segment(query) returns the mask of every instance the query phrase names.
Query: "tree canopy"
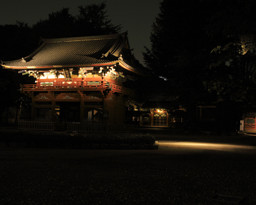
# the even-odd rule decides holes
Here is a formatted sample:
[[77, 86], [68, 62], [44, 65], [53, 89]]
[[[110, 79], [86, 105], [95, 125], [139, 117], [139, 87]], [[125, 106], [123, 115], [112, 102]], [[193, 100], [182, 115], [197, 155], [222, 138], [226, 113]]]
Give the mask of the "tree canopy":
[[83, 6], [78, 7], [79, 12], [78, 15], [71, 15], [68, 8], [63, 8], [62, 10], [50, 13], [47, 19], [41, 20], [29, 27], [26, 23], [18, 22], [14, 25], [0, 25], [1, 38], [0, 40], [1, 44], [0, 51], [0, 59], [5, 60], [10, 60], [15, 59], [26, 56], [34, 50], [40, 43], [40, 38], [50, 38], [78, 36], [100, 35], [118, 33], [122, 27], [119, 25], [113, 25], [110, 19], [108, 18], [106, 10], [106, 6], [105, 2], [100, 4], [94, 4]]
[[153, 25], [151, 37], [151, 47], [146, 49], [144, 53], [145, 64], [158, 76], [165, 76], [168, 80], [168, 89], [170, 93], [179, 97], [179, 103], [183, 104], [204, 103], [210, 103], [222, 101], [233, 101], [245, 103], [249, 102], [253, 103], [255, 100], [251, 93], [256, 87], [255, 75], [256, 69], [254, 61], [255, 55], [256, 15], [255, 11], [256, 6], [253, 0], [210, 0], [206, 1], [200, 0], [191, 1], [179, 0], [170, 1], [163, 0], [160, 6], [160, 12]]
[[106, 6], [105, 2], [100, 4], [95, 4], [84, 6], [79, 6], [79, 14], [76, 16], [71, 15], [68, 8], [65, 8], [59, 11], [49, 14], [48, 19], [40, 21], [33, 26], [33, 28], [37, 34], [41, 36], [46, 38], [59, 37], [82, 36], [96, 35], [111, 34], [116, 33], [120, 31], [120, 25], [113, 25], [111, 21], [108, 17], [106, 11]]

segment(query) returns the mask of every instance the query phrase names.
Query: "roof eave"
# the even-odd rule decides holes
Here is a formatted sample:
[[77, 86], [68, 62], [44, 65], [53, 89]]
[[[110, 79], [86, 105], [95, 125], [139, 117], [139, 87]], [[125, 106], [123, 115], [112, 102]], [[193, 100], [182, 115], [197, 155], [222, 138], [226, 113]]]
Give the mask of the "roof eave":
[[122, 60], [119, 60], [119, 65], [125, 69], [134, 73], [138, 74], [139, 75], [144, 75], [140, 72], [139, 72], [133, 67], [129, 65]]
[[54, 65], [38, 66], [14, 66], [6, 65], [2, 64], [2, 67], [6, 69], [24, 70], [29, 69], [49, 69], [64, 68], [81, 67], [92, 67], [109, 66], [114, 65], [120, 62], [118, 61], [113, 61], [109, 62], [103, 63], [85, 64], [69, 65]]

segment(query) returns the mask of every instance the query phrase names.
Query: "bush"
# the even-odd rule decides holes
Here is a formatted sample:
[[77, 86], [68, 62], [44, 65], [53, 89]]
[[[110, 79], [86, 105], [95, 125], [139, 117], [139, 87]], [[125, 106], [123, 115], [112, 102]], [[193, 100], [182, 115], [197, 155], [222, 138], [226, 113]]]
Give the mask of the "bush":
[[155, 138], [150, 135], [127, 134], [99, 135], [89, 136], [76, 133], [69, 133], [47, 132], [37, 132], [13, 130], [11, 131], [0, 132], [0, 142], [4, 143], [7, 146], [23, 146], [30, 147], [53, 148], [88, 148], [112, 149], [156, 149], [157, 147], [155, 144]]

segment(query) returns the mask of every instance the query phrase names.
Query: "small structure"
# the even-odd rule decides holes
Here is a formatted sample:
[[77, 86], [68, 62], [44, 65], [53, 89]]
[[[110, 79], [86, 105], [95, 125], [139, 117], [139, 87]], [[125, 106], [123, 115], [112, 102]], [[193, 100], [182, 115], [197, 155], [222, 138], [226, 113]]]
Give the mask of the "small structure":
[[151, 109], [150, 112], [151, 126], [154, 127], [167, 127], [169, 126], [168, 119], [168, 111], [165, 109], [158, 108], [156, 109]]
[[137, 112], [138, 113], [134, 115], [135, 119], [139, 124], [142, 127], [168, 127], [170, 126], [169, 115], [168, 110], [164, 108], [138, 108], [140, 109], [135, 109]]
[[248, 113], [243, 116], [243, 120], [240, 121], [240, 133], [247, 134], [252, 134], [256, 135], [256, 113], [254, 112], [250, 113]]
[[187, 111], [181, 106], [174, 106], [175, 102], [175, 97], [171, 95], [168, 95], [159, 89], [155, 90], [154, 90], [148, 98], [138, 110], [138, 112], [137, 116], [140, 116], [139, 120], [141, 126], [152, 127], [179, 127], [183, 125], [184, 121], [184, 113]]
[[137, 70], [132, 62], [136, 62], [131, 53], [126, 33], [121, 34], [81, 37], [61, 38], [53, 39], [45, 39], [39, 48], [30, 55], [21, 59], [10, 61], [6, 61], [2, 63], [3, 68], [16, 70], [23, 75], [33, 76], [36, 81], [32, 84], [22, 84], [22, 92], [31, 98], [30, 120], [67, 121], [74, 121], [78, 122], [91, 121], [105, 121], [116, 125], [124, 123], [129, 100], [134, 99], [134, 91], [127, 86], [127, 82], [135, 78], [141, 73]]

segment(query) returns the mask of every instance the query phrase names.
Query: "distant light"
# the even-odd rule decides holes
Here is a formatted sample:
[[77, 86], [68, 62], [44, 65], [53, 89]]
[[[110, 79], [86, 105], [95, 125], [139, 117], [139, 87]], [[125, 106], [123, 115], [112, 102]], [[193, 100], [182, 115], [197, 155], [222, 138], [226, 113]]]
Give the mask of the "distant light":
[[164, 80], [165, 81], [169, 80], [166, 78], [167, 77], [159, 76], [159, 78]]

